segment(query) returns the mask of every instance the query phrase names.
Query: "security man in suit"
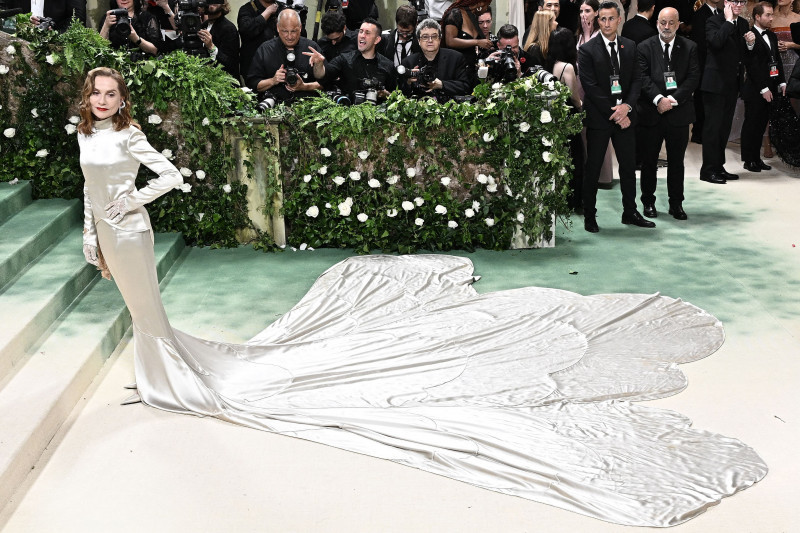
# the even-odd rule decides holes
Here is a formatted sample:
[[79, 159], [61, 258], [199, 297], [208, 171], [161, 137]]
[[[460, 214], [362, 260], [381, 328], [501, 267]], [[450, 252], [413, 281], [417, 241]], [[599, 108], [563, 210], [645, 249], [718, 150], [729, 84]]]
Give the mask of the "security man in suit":
[[773, 6], [767, 2], [759, 2], [752, 10], [754, 21], [752, 29], [746, 36], [748, 50], [746, 54], [746, 80], [742, 88], [742, 95], [745, 105], [745, 115], [741, 137], [741, 156], [746, 171], [757, 172], [764, 171], [772, 168], [760, 159], [760, 150], [762, 143], [762, 137], [768, 122], [770, 106], [779, 91], [785, 97], [786, 83], [784, 69], [778, 49], [777, 35], [770, 30], [773, 18]]
[[637, 15], [629, 20], [624, 22], [622, 29], [621, 35], [634, 41], [637, 45], [649, 37], [657, 35], [658, 31], [650, 23], [655, 11], [655, 0], [638, 0], [637, 7]]
[[658, 16], [659, 34], [644, 41], [637, 48], [640, 67], [642, 74], [642, 85], [638, 120], [644, 135], [636, 140], [643, 142], [643, 157], [640, 183], [644, 217], [655, 218], [657, 214], [655, 201], [657, 162], [662, 143], [666, 143], [668, 164], [667, 183], [669, 202], [669, 214], [680, 221], [688, 218], [682, 206], [684, 185], [684, 158], [689, 138], [689, 126], [694, 119], [693, 93], [699, 84], [700, 76], [696, 44], [676, 33], [680, 25], [678, 10], [665, 7]]
[[725, 162], [725, 150], [732, 125], [736, 102], [742, 82], [744, 55], [746, 51], [744, 36], [749, 30], [748, 24], [740, 15], [746, 0], [724, 0], [724, 12], [710, 17], [706, 20], [706, 33], [707, 55], [701, 85], [706, 116], [703, 130], [702, 161], [700, 172], [700, 180], [715, 184], [724, 184], [729, 180], [739, 179], [737, 175], [727, 172], [723, 166]]
[[[694, 12], [691, 22], [691, 31], [690, 38], [697, 46], [697, 52], [701, 74], [701, 82], [706, 60], [706, 36], [705, 31], [707, 19], [711, 16], [717, 14], [717, 0], [705, 0], [707, 1]], [[696, 118], [692, 130], [691, 141], [702, 145], [702, 132], [705, 114], [702, 99], [702, 91], [697, 90], [694, 95], [694, 99]]]
[[20, 8], [25, 13], [32, 12], [31, 21], [33, 25], [38, 27], [43, 18], [49, 18], [53, 19], [54, 25], [51, 29], [61, 32], [65, 31], [69, 26], [73, 17], [77, 18], [85, 27], [86, 23], [86, 0], [44, 0], [37, 2], [33, 2], [30, 0], [19, 0], [16, 2], [8, 2], [11, 6]]
[[584, 108], [586, 112], [587, 150], [583, 189], [584, 227], [586, 231], [594, 233], [599, 231], [596, 219], [596, 198], [600, 171], [610, 138], [614, 146], [618, 163], [623, 205], [622, 223], [645, 227], [655, 227], [654, 223], [642, 217], [636, 206], [635, 150], [636, 138], [634, 125], [636, 120], [636, 105], [641, 91], [641, 80], [635, 42], [617, 35], [621, 10], [616, 3], [607, 1], [600, 4], [598, 15], [600, 34], [579, 48], [578, 73], [585, 93]]

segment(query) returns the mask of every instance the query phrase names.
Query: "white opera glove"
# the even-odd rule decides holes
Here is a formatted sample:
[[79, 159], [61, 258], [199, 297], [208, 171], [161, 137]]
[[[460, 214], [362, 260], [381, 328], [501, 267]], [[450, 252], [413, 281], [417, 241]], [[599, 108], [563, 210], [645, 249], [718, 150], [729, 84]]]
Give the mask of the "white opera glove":
[[88, 244], [83, 244], [83, 251], [85, 258], [88, 263], [93, 265], [99, 267], [99, 262], [97, 250], [96, 246]]
[[130, 206], [127, 197], [123, 196], [107, 204], [104, 208], [106, 215], [111, 223], [119, 223], [128, 212], [136, 208], [135, 206]]

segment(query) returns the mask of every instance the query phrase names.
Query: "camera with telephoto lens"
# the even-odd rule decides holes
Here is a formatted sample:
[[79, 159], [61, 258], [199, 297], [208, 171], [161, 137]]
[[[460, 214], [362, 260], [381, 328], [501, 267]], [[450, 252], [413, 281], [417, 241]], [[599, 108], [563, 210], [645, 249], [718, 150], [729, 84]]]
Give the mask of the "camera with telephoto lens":
[[277, 100], [273, 94], [268, 91], [264, 91], [262, 99], [258, 103], [256, 107], [257, 111], [262, 112], [262, 113], [269, 109], [274, 108], [277, 103]]
[[295, 65], [295, 61], [296, 57], [293, 52], [289, 51], [286, 55], [285, 60], [285, 71], [286, 69], [285, 83], [288, 85], [293, 86], [297, 83], [300, 78], [300, 74], [298, 70]]
[[530, 71], [530, 75], [536, 78], [539, 82], [544, 84], [557, 82], [558, 80], [553, 74], [548, 71], [541, 65], [534, 65]]
[[508, 83], [517, 79], [517, 75], [516, 58], [510, 45], [507, 45], [500, 53], [499, 57], [493, 58], [488, 58], [479, 62], [478, 77], [482, 80], [489, 77], [496, 81], [503, 83]]
[[117, 20], [109, 30], [109, 41], [116, 46], [124, 46], [128, 41], [131, 31], [131, 20], [128, 13], [128, 9], [123, 8], [110, 10], [107, 16], [115, 16]]
[[206, 54], [204, 45], [198, 35], [198, 31], [205, 28], [200, 11], [205, 9], [210, 5], [215, 4], [220, 5], [224, 3], [222, 0], [178, 0], [178, 13], [175, 18], [176, 26], [182, 37], [182, 48], [186, 54], [197, 56]]
[[436, 80], [436, 69], [433, 64], [429, 63], [418, 69], [411, 70], [400, 64], [396, 69], [399, 78], [404, 79], [414, 78], [417, 82], [411, 84], [411, 88], [417, 90], [428, 91], [428, 84]]
[[341, 89], [337, 88], [326, 92], [326, 96], [332, 100], [338, 105], [350, 106], [352, 103], [351, 99], [346, 95], [342, 93]]
[[378, 80], [374, 78], [365, 78], [360, 81], [360, 89], [355, 91], [354, 96], [353, 104], [358, 105], [366, 102], [376, 106], [377, 103], [377, 96], [378, 92], [384, 89], [383, 84]]

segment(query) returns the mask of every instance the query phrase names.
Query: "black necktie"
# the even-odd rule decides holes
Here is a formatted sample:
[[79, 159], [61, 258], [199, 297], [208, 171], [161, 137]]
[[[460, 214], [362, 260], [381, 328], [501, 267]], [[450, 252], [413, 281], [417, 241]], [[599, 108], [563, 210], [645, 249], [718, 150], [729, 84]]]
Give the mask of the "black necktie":
[[619, 74], [620, 68], [618, 57], [615, 46], [616, 43], [612, 40], [609, 44], [611, 51], [611, 57], [612, 67], [615, 74]]
[[670, 59], [669, 52], [670, 43], [665, 43], [664, 52], [664, 61], [666, 69], [669, 70]]

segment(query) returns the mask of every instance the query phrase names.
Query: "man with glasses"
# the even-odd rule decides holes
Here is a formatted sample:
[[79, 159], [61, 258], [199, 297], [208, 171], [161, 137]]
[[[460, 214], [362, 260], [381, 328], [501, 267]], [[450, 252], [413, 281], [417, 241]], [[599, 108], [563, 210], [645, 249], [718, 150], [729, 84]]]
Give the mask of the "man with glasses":
[[357, 40], [357, 50], [341, 55], [330, 62], [326, 62], [324, 57], [318, 49], [311, 47], [302, 54], [309, 58], [309, 63], [313, 68], [313, 74], [317, 80], [322, 80], [328, 89], [335, 82], [343, 94], [347, 95], [355, 102], [355, 92], [364, 90], [367, 84], [376, 82], [382, 87], [378, 92], [378, 98], [385, 99], [396, 86], [395, 70], [391, 61], [382, 55], [377, 53], [377, 46], [380, 42], [382, 29], [378, 21], [367, 17], [362, 23], [359, 30]]
[[306, 55], [301, 54], [301, 50], [312, 49], [322, 57], [318, 44], [301, 36], [301, 22], [298, 13], [291, 9], [285, 9], [277, 16], [277, 25], [278, 37], [264, 43], [257, 50], [246, 78], [247, 86], [261, 97], [268, 91], [276, 100], [288, 102], [298, 98], [317, 96], [317, 92], [322, 86], [313, 78], [311, 66]]
[[320, 38], [317, 42], [326, 60], [331, 61], [340, 55], [357, 49], [356, 38], [357, 40], [357, 33], [347, 29], [345, 16], [339, 11], [328, 11], [321, 18], [320, 26], [324, 37]]
[[709, 17], [706, 22], [706, 36], [707, 56], [701, 84], [705, 116], [702, 138], [702, 154], [703, 160], [700, 172], [700, 180], [715, 184], [724, 184], [728, 181], [738, 179], [737, 175], [727, 172], [723, 166], [725, 162], [725, 150], [730, 133], [737, 99], [743, 78], [743, 62], [746, 51], [745, 34], [750, 30], [747, 23], [740, 15], [746, 0], [724, 0], [724, 12]]
[[[432, 19], [426, 19], [417, 26], [416, 34], [421, 48], [421, 52], [412, 54], [403, 61], [402, 65], [409, 74], [400, 84], [401, 90], [407, 95], [417, 97], [431, 95], [437, 97], [439, 101], [469, 94], [472, 88], [466, 69], [464, 56], [455, 50], [440, 48], [441, 42], [441, 26]], [[421, 72], [430, 72], [435, 73], [434, 79], [426, 82], [420, 79]]]
[[383, 32], [379, 50], [382, 55], [393, 61], [395, 67], [399, 66], [403, 60], [411, 54], [420, 51], [419, 44], [417, 41], [414, 30], [417, 20], [417, 13], [415, 8], [407, 4], [401, 6], [397, 9], [395, 17], [396, 29], [390, 31], [388, 30]]

